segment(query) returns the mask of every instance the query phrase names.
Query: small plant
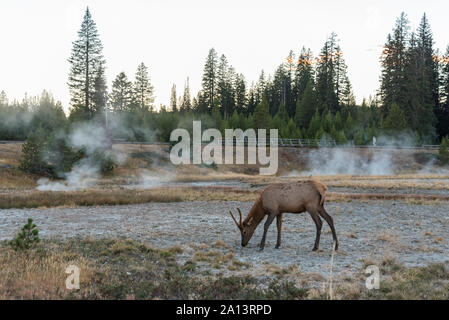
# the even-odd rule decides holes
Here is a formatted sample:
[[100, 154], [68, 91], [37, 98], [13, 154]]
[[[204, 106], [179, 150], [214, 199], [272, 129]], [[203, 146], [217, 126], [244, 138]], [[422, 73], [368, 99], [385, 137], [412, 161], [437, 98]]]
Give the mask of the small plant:
[[439, 158], [442, 164], [448, 164], [449, 162], [449, 136], [447, 136], [443, 138], [442, 139], [439, 150]]
[[38, 230], [36, 226], [31, 218], [28, 218], [28, 222], [24, 225], [19, 233], [10, 243], [10, 244], [16, 251], [19, 250], [25, 250], [31, 248], [32, 246], [40, 241], [38, 234]]

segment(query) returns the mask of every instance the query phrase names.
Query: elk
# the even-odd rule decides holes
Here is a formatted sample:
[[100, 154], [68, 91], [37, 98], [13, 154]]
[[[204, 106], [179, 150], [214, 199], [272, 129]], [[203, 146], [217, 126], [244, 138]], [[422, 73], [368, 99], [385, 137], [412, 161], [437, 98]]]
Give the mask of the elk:
[[312, 218], [316, 226], [316, 236], [313, 251], [318, 250], [321, 232], [322, 224], [321, 216], [331, 228], [333, 239], [335, 243], [335, 250], [338, 250], [338, 242], [332, 218], [326, 211], [323, 206], [327, 189], [326, 185], [314, 180], [308, 180], [289, 183], [271, 184], [264, 189], [259, 197], [255, 202], [242, 223], [242, 213], [238, 207], [237, 209], [241, 218], [238, 223], [231, 211], [230, 212], [231, 216], [241, 233], [241, 244], [244, 248], [251, 238], [256, 228], [265, 217], [268, 216], [264, 225], [264, 232], [259, 246], [260, 250], [264, 250], [266, 235], [269, 227], [275, 218], [277, 219], [277, 242], [275, 248], [279, 248], [281, 243], [282, 217], [283, 213], [292, 213], [299, 214], [307, 211]]

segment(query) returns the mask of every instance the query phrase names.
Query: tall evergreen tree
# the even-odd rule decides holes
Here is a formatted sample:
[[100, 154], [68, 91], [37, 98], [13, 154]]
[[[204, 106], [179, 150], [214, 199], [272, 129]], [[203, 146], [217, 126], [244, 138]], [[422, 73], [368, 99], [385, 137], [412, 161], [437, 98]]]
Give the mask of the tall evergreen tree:
[[235, 90], [235, 107], [238, 112], [238, 113], [242, 114], [245, 110], [247, 101], [246, 90], [246, 83], [243, 74], [237, 74], [235, 80], [235, 86], [234, 84]]
[[317, 60], [316, 75], [316, 89], [319, 102], [319, 110], [320, 114], [326, 108], [333, 113], [337, 112], [339, 110], [338, 97], [336, 85], [338, 83], [337, 78], [337, 72], [336, 63], [340, 51], [338, 47], [337, 38], [336, 34], [332, 33], [325, 43]]
[[125, 73], [121, 71], [117, 76], [113, 82], [112, 87], [112, 91], [110, 95], [110, 99], [112, 108], [114, 112], [129, 111], [132, 109], [133, 95], [133, 86], [131, 81], [129, 81]]
[[209, 112], [213, 107], [215, 105], [215, 101], [217, 96], [216, 88], [217, 82], [217, 54], [214, 48], [211, 48], [207, 57], [204, 69], [202, 80], [202, 87], [204, 102], [206, 105]]
[[438, 115], [438, 132], [440, 137], [449, 136], [449, 47], [448, 45], [445, 56], [441, 59], [441, 63], [442, 67], [441, 68], [441, 98], [437, 115]]
[[7, 106], [8, 104], [8, 99], [6, 94], [4, 90], [3, 89], [0, 93], [0, 106]]
[[255, 105], [257, 106], [261, 101], [263, 97], [263, 95], [267, 94], [267, 82], [265, 78], [265, 74], [263, 70], [262, 70], [257, 83], [256, 84], [254, 94], [255, 92]]
[[314, 90], [312, 81], [309, 81], [308, 85], [307, 85], [303, 95], [301, 99], [298, 99], [297, 104], [296, 110], [295, 119], [296, 124], [299, 129], [305, 129], [309, 127], [309, 124], [314, 114], [318, 108], [318, 105], [315, 91]]
[[192, 105], [191, 101], [190, 92], [189, 79], [188, 77], [185, 83], [184, 90], [184, 91], [182, 99], [182, 102], [180, 106], [180, 111], [183, 112], [187, 112], [191, 110], [192, 109]]
[[150, 82], [150, 79], [148, 73], [148, 68], [142, 62], [138, 67], [136, 72], [134, 84], [133, 89], [133, 97], [134, 101], [139, 108], [146, 111], [153, 109], [154, 96], [153, 95], [153, 87]]
[[104, 72], [104, 68], [101, 66], [96, 76], [94, 83], [94, 100], [93, 98], [95, 110], [94, 111], [95, 113], [104, 114], [105, 111], [106, 113], [107, 103], [108, 94], [107, 91], [107, 86]]
[[395, 27], [393, 30], [393, 35], [389, 34], [381, 56], [381, 61], [382, 69], [380, 95], [382, 100], [381, 111], [382, 118], [385, 118], [389, 113], [389, 109], [395, 101], [401, 109], [407, 108], [407, 97], [406, 90], [407, 86], [406, 79], [407, 51], [407, 43], [409, 39], [409, 22], [405, 13], [401, 13], [400, 17], [396, 21]]
[[82, 113], [84, 119], [91, 119], [97, 109], [94, 104], [95, 88], [95, 81], [98, 77], [98, 73], [103, 71], [105, 62], [102, 53], [103, 47], [99, 37], [96, 25], [91, 16], [89, 9], [87, 7], [81, 27], [78, 33], [78, 39], [73, 42], [72, 52], [69, 59], [70, 69], [68, 84], [71, 96], [71, 101], [72, 111]]
[[[270, 109], [270, 113], [273, 117], [278, 111], [281, 101], [287, 101], [290, 99], [291, 87], [291, 82], [289, 78], [288, 72], [285, 64], [281, 64], [275, 71], [273, 80], [268, 87], [266, 91]], [[286, 105], [287, 113], [292, 114], [295, 112], [289, 112], [289, 107], [290, 106]]]
[[235, 103], [235, 92], [234, 88], [236, 75], [234, 70], [229, 64], [224, 54], [220, 58], [220, 62], [217, 69], [217, 97], [221, 113], [225, 119], [226, 119], [232, 115]]
[[271, 118], [269, 112], [269, 107], [267, 97], [264, 95], [261, 102], [259, 103], [254, 112], [254, 123], [255, 129], [269, 129], [270, 127], [270, 122]]
[[303, 47], [297, 61], [297, 63], [294, 80], [293, 81], [293, 98], [295, 105], [302, 97], [307, 86], [309, 82], [313, 83], [314, 81], [313, 56], [311, 50]]
[[178, 108], [177, 107], [177, 99], [176, 86], [174, 83], [171, 90], [170, 106], [171, 110], [172, 111], [176, 112]]
[[249, 89], [247, 103], [246, 114], [247, 116], [254, 113], [254, 111], [257, 105], [257, 89], [254, 84], [254, 81]]

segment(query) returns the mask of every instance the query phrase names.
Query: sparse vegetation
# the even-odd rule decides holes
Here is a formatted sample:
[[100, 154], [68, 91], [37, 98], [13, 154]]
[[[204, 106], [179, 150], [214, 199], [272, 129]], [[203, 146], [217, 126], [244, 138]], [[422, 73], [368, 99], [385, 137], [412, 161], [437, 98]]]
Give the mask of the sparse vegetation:
[[439, 158], [442, 164], [448, 164], [449, 162], [449, 136], [447, 136], [442, 139], [439, 150]]
[[[39, 248], [31, 248], [26, 252], [13, 250], [5, 241], [0, 243], [0, 299], [179, 299], [327, 299], [326, 288], [318, 288], [312, 284], [314, 280], [323, 281], [323, 277], [302, 274], [294, 267], [270, 269], [272, 277], [264, 280], [242, 273], [232, 276], [215, 275], [202, 271], [192, 259], [182, 264], [177, 263], [177, 257], [181, 252], [179, 248], [159, 249], [153, 248], [144, 243], [124, 239], [84, 240], [76, 239], [63, 242], [44, 240]], [[449, 299], [449, 269], [443, 264], [434, 264], [424, 267], [406, 267], [390, 257], [377, 263], [382, 271], [380, 290], [366, 290], [364, 283], [366, 277], [362, 271], [354, 277], [334, 278], [334, 299]], [[72, 264], [80, 267], [80, 290], [68, 290], [65, 286], [65, 268]], [[376, 261], [365, 261], [365, 265], [376, 264]], [[237, 262], [230, 258], [231, 265]], [[214, 258], [215, 254], [206, 256]]]
[[[152, 248], [143, 243], [122, 239], [100, 240], [91, 240], [87, 239], [64, 242], [44, 241], [41, 249], [31, 249], [27, 255], [13, 250], [8, 246], [0, 242], [0, 299], [27, 299], [31, 298], [50, 299], [304, 299], [307, 291], [296, 289], [292, 284], [271, 282], [268, 288], [262, 289], [257, 286], [258, 280], [251, 276], [209, 277], [196, 272], [195, 263], [190, 260], [183, 265], [177, 264], [176, 255], [180, 253], [178, 249], [161, 250]], [[71, 291], [65, 288], [65, 268], [72, 264], [80, 267], [80, 289]]]
[[31, 218], [29, 218], [26, 224], [22, 228], [18, 234], [14, 239], [10, 241], [10, 245], [16, 250], [25, 250], [29, 249], [36, 244], [40, 242], [40, 239], [38, 235], [39, 231]]

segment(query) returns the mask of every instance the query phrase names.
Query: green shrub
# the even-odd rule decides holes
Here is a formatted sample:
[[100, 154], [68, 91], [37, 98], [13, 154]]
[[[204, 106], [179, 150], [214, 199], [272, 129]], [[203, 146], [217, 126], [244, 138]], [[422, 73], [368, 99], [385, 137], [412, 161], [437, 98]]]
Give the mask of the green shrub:
[[447, 136], [442, 139], [439, 150], [439, 158], [442, 164], [448, 164], [449, 162], [449, 136]]
[[22, 154], [19, 165], [19, 169], [25, 172], [53, 178], [62, 178], [65, 172], [71, 171], [73, 164], [85, 156], [83, 150], [74, 150], [68, 146], [64, 137], [51, 134], [41, 128], [40, 128], [28, 136], [22, 147]]
[[34, 132], [29, 135], [25, 142], [22, 146], [22, 155], [20, 159], [19, 165], [19, 169], [23, 171], [28, 173], [41, 175], [48, 176], [54, 176], [54, 168], [45, 161], [43, 155], [45, 151], [47, 143], [46, 138], [45, 140], [46, 133], [41, 127]]
[[116, 164], [107, 150], [103, 151], [104, 150], [97, 150], [90, 156], [89, 160], [93, 166], [97, 166], [100, 170], [100, 171], [103, 175], [108, 174], [112, 172], [116, 166]]
[[16, 250], [25, 250], [30, 248], [40, 241], [38, 234], [38, 230], [32, 219], [28, 217], [28, 223], [23, 226], [21, 230], [15, 238], [11, 242], [10, 240], [10, 245]]

